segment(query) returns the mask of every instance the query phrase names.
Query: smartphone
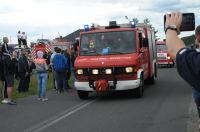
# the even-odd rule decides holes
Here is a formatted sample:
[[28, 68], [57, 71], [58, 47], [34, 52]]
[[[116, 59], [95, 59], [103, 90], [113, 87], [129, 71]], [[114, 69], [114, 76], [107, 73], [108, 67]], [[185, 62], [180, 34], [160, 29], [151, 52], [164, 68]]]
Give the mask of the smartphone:
[[[182, 21], [180, 29], [180, 31], [191, 31], [195, 30], [195, 17], [194, 13], [182, 13]], [[165, 29], [166, 15], [164, 15], [164, 31]]]

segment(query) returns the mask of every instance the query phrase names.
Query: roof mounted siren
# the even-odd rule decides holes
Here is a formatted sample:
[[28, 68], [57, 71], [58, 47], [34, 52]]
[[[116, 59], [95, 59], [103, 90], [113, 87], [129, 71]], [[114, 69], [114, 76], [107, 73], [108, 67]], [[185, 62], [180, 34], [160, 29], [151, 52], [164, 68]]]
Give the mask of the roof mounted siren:
[[116, 21], [110, 21], [109, 24], [110, 25], [106, 27], [106, 29], [119, 28], [121, 27], [119, 26], [118, 26]]
[[133, 21], [130, 21], [131, 28], [135, 28], [136, 27], [136, 23], [133, 19]]
[[136, 26], [138, 23], [138, 19], [137, 18], [133, 18], [131, 22], [130, 20], [130, 24], [131, 28], [136, 28]]
[[89, 25], [84, 25], [84, 32], [88, 32], [89, 30]]

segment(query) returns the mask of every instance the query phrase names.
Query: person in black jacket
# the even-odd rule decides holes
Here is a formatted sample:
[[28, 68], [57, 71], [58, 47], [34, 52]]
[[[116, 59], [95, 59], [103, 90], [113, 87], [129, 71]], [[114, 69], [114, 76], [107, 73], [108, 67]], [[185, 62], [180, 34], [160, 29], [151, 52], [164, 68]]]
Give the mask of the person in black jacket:
[[34, 69], [36, 68], [34, 61], [32, 58], [32, 56], [31, 52], [28, 52], [27, 58], [28, 62], [28, 73], [26, 77], [25, 78], [26, 82], [26, 86], [24, 86], [26, 92], [27, 91], [29, 90], [30, 81], [33, 70]]
[[17, 53], [14, 52], [10, 55], [6, 54], [5, 57], [4, 62], [3, 60], [4, 70], [4, 74], [7, 85], [7, 92], [8, 98], [6, 100], [8, 101], [7, 104], [12, 105], [16, 105], [16, 102], [12, 101], [12, 95], [14, 87], [14, 76], [16, 72], [17, 57]]
[[8, 45], [8, 41], [9, 43], [8, 37], [3, 37], [3, 41], [2, 52], [6, 54], [10, 54], [9, 48]]
[[4, 55], [2, 50], [2, 46], [0, 46], [0, 79], [2, 82], [2, 95], [3, 101], [2, 99], [1, 103], [8, 103], [7, 98], [8, 98], [7, 93], [7, 84], [5, 80], [4, 69], [4, 63], [5, 55]]
[[[177, 70], [179, 74], [193, 89], [193, 97], [194, 97], [200, 119], [200, 52], [194, 48], [192, 49], [185, 46], [185, 44], [178, 35], [179, 35], [180, 28], [182, 21], [182, 13], [178, 12], [172, 12], [171, 15], [167, 14], [166, 15], [166, 30], [165, 28], [166, 36], [166, 43], [168, 50], [169, 53], [172, 58], [176, 59], [177, 69]], [[200, 43], [200, 27], [198, 26], [195, 31], [196, 42], [199, 43]], [[200, 123], [199, 125], [199, 132], [200, 130]]]
[[3, 59], [4, 59], [2, 50], [2, 46], [0, 44], [0, 80], [4, 81], [2, 80], [4, 80], [4, 77], [3, 74], [4, 76], [3, 71], [4, 71], [3, 68]]
[[70, 88], [69, 83], [69, 82], [71, 75], [71, 64], [70, 59], [71, 61], [69, 51], [66, 49], [64, 52], [65, 57], [67, 58], [67, 62], [69, 67], [68, 66], [67, 76], [66, 74], [67, 78], [67, 88]]
[[27, 51], [24, 49], [21, 50], [21, 55], [18, 61], [18, 72], [20, 80], [18, 88], [18, 92], [20, 93], [21, 92], [26, 92], [27, 88], [25, 87], [27, 87], [27, 83], [26, 78], [29, 74], [29, 66], [27, 56]]

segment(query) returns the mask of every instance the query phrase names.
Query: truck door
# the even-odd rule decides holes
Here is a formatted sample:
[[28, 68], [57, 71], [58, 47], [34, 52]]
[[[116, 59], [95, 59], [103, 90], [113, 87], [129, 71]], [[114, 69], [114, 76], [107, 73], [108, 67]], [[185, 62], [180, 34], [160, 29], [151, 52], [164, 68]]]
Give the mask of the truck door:
[[143, 36], [144, 36], [142, 31], [139, 31], [138, 33], [139, 47], [140, 51], [139, 51], [141, 55], [142, 53], [141, 60], [142, 65], [141, 63], [143, 70], [144, 68], [144, 77], [145, 79], [148, 75], [148, 59], [149, 61], [148, 56], [148, 51], [146, 47], [144, 47], [143, 43], [144, 41]]

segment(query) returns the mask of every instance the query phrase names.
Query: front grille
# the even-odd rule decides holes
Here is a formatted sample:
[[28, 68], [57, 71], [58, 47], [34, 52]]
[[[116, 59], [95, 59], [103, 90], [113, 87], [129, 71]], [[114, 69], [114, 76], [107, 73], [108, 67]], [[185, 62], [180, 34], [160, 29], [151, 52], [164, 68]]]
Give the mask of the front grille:
[[[119, 74], [126, 74], [125, 67], [109, 67], [105, 68], [95, 68], [93, 69], [98, 69], [99, 71], [99, 75], [108, 75], [105, 73], [106, 69], [112, 69], [112, 74], [118, 75]], [[93, 71], [92, 67], [90, 70], [89, 68], [89, 74], [92, 74], [92, 69]]]
[[167, 57], [163, 56], [164, 57], [157, 57], [158, 60], [167, 60]]
[[[84, 68], [83, 71], [83, 75], [77, 75], [76, 73], [76, 79], [78, 80], [87, 81], [88, 79], [90, 80], [94, 80], [105, 79], [111, 81], [116, 80], [114, 79], [121, 80], [132, 80], [137, 78], [137, 74], [133, 72], [134, 73], [126, 73], [125, 67], [105, 67], [101, 68]], [[95, 75], [92, 74], [92, 70], [94, 69], [98, 69], [99, 70], [99, 74]], [[112, 69], [112, 74], [106, 74], [105, 71], [107, 69]]]
[[92, 72], [92, 70], [97, 69], [98, 69], [99, 73], [98, 72], [98, 76], [101, 75], [108, 75], [110, 74], [106, 74], [106, 69], [111, 69], [112, 70], [112, 74], [110, 75], [115, 75], [130, 74], [134, 74], [132, 73], [126, 73], [126, 72], [125, 68], [127, 67], [103, 67], [101, 68], [83, 68], [83, 75], [88, 76], [93, 75]]
[[125, 74], [126, 73], [125, 68], [126, 67], [115, 67], [114, 69], [114, 73], [117, 74]]

